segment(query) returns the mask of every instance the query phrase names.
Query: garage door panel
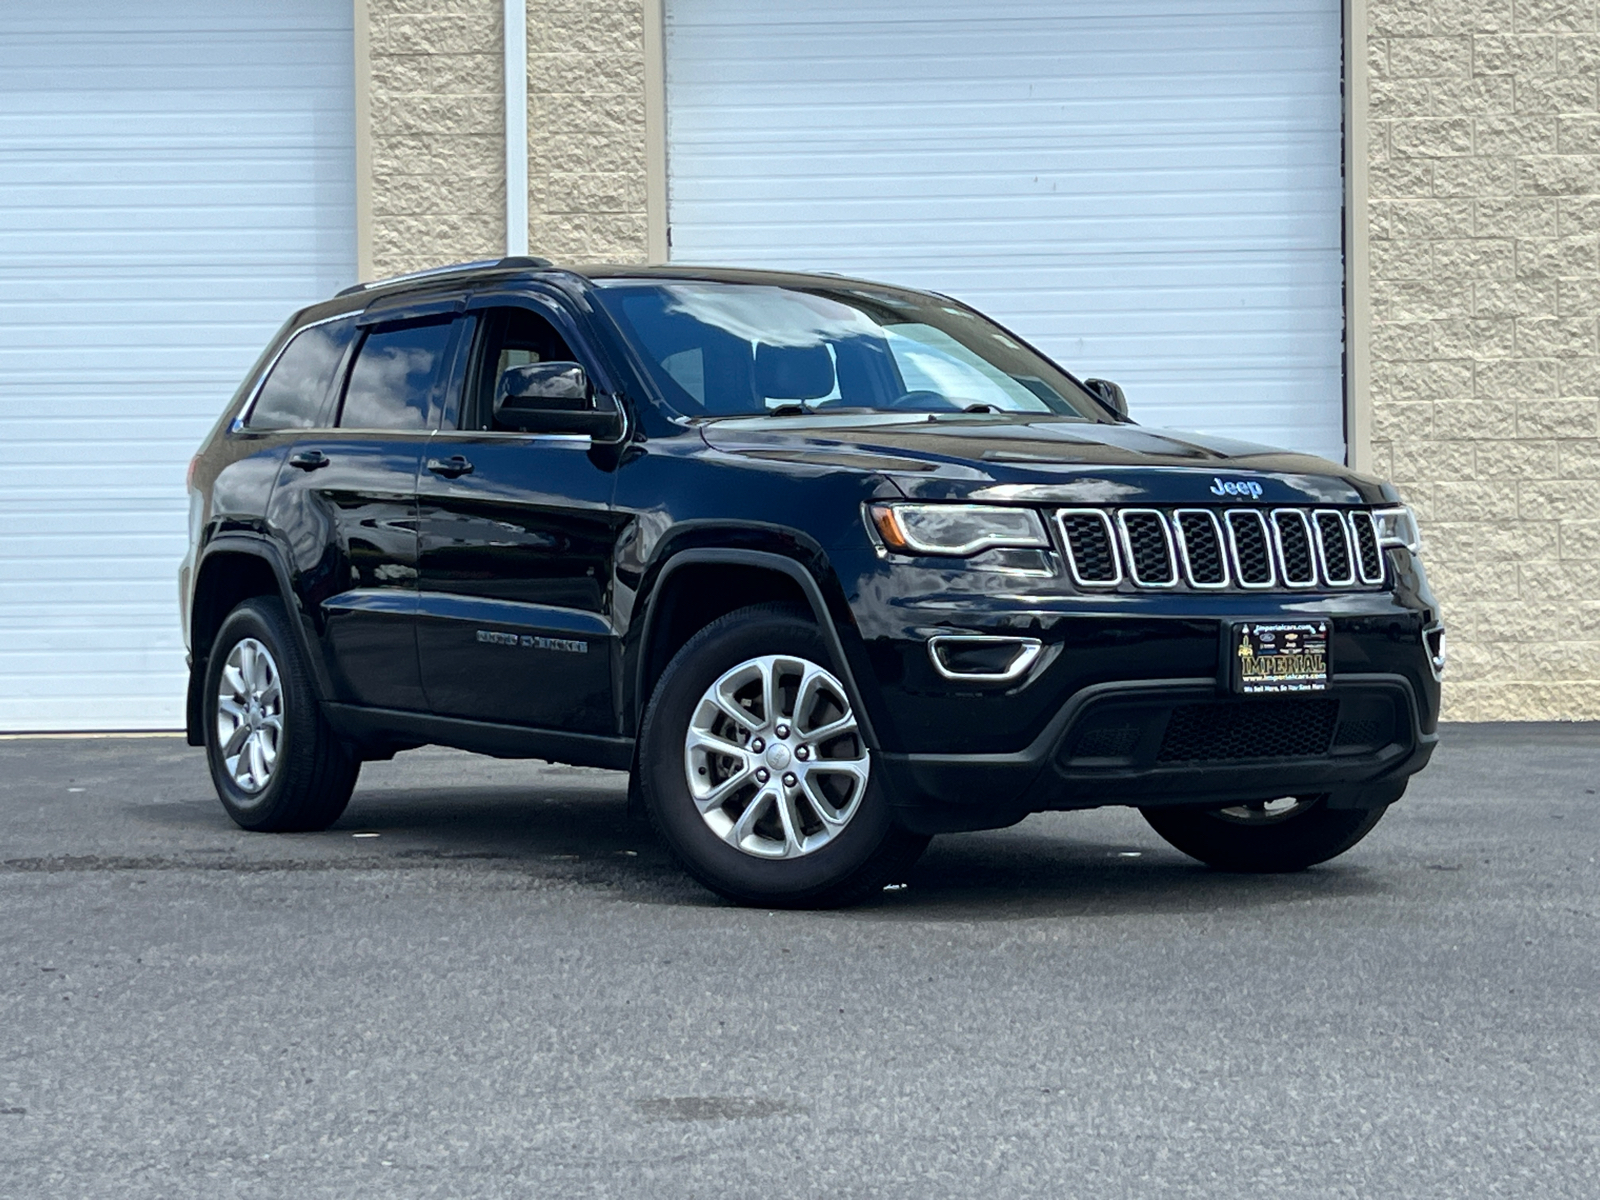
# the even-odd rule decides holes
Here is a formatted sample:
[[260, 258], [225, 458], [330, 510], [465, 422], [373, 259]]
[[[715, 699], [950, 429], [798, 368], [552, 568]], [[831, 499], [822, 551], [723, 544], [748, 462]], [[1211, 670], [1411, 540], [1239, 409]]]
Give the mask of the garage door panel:
[[[878, 194], [863, 198], [861, 180], [848, 155], [810, 155], [797, 146], [781, 157], [706, 156], [706, 161], [727, 173], [722, 181], [687, 181], [675, 197], [735, 209], [748, 198], [774, 201], [797, 200], [797, 180], [802, 182], [806, 197], [885, 202], [899, 199], [899, 188], [907, 182], [917, 182], [917, 201], [969, 198], [973, 187], [984, 186], [989, 202], [1024, 198], [1046, 203], [1066, 194], [1076, 201], [1069, 213], [1049, 212], [1052, 220], [1071, 222], [1110, 217], [1130, 218], [1157, 215], [1177, 222], [1270, 214], [1306, 222], [1304, 214], [1283, 208], [1282, 186], [1300, 164], [1290, 155], [1256, 170], [1241, 165], [1231, 174], [1228, 189], [1196, 190], [1192, 168], [1180, 167], [1160, 173], [1145, 168], [1136, 180], [1144, 186], [1130, 195], [1117, 190], [1128, 179], [1124, 173], [1073, 171], [1067, 158], [1052, 175], [1048, 155], [1031, 156], [1027, 173], [1007, 173], [1005, 156], [993, 152], [993, 162], [966, 161], [959, 155], [945, 154], [942, 170], [930, 175], [914, 160], [898, 171], [895, 151], [882, 150], [872, 181]], [[737, 198], [718, 191], [729, 180], [739, 180], [744, 189]], [[1186, 202], [1180, 211], [1171, 211], [1174, 198]]]
[[0, 9], [0, 465], [31, 464], [25, 484], [0, 483], [0, 729], [179, 727], [186, 679], [174, 577], [187, 537], [186, 463], [261, 350], [291, 312], [354, 280], [353, 10], [321, 0], [147, 0], [138, 4], [64, 0], [46, 9], [21, 5]]
[[[940, 225], [958, 221], [970, 232], [960, 256], [990, 262], [1022, 260], [1022, 267], [1035, 262], [1042, 251], [1053, 251], [1075, 264], [1098, 253], [1117, 255], [1119, 264], [1157, 256], [1239, 254], [1279, 249], [1286, 255], [1320, 231], [1262, 214], [1211, 224], [1190, 218], [1164, 225], [1159, 233], [1143, 236], [1139, 217], [1063, 222], [1025, 216], [1003, 201], [995, 201], [990, 221], [972, 221], [968, 215], [972, 201], [951, 200], [946, 203], [923, 201], [919, 208], [930, 237], [937, 237]], [[796, 250], [833, 248], [846, 236], [863, 240], [907, 236], [909, 230], [880, 202], [832, 204], [838, 215], [834, 221], [822, 221], [815, 214], [826, 198], [812, 193], [803, 201], [769, 201], [767, 219], [718, 236], [719, 250], [746, 247], [758, 253], [780, 234]], [[705, 220], [738, 220], [736, 205], [712, 203], [702, 206]], [[1173, 276], [1170, 260], [1145, 264], [1145, 270], [1162, 269], [1168, 282]], [[926, 256], [926, 249], [915, 245], [898, 248], [899, 256]], [[1338, 245], [1318, 246], [1318, 260], [1338, 254]], [[884, 261], [891, 258], [887, 247], [879, 252]]]
[[669, 222], [673, 260], [837, 271], [942, 290], [978, 305], [1080, 373], [1117, 379], [1128, 391], [1136, 417], [1343, 457], [1340, 14], [1338, 0], [1154, 0], [905, 4], [880, 0], [777, 6], [738, 0], [667, 0]]
[[[245, 320], [222, 322], [200, 318], [196, 301], [184, 299], [170, 306], [171, 319], [159, 325], [111, 320], [96, 320], [82, 305], [63, 305], [58, 311], [58, 320], [50, 322], [41, 311], [17, 322], [14, 331], [30, 330], [25, 344], [15, 343], [7, 349], [16, 351], [19, 357], [53, 347], [135, 349], [145, 352], [147, 368], [164, 372], [176, 365], [170, 352], [176, 348], [196, 348], [202, 361], [184, 363], [191, 373], [201, 372], [201, 378], [214, 379], [215, 365], [205, 370], [206, 348], [197, 346], [198, 338], [209, 337], [216, 349], [210, 352], [213, 363], [237, 361], [237, 348], [230, 344], [247, 331], [254, 333], [260, 326], [258, 321]], [[104, 309], [114, 309], [116, 303], [96, 297], [94, 303]], [[60, 370], [58, 363], [37, 363], [46, 372]], [[99, 365], [135, 366], [121, 359]]]
[[[124, 462], [141, 460], [153, 450], [159, 450], [165, 458], [185, 447], [192, 453], [195, 445], [188, 437], [188, 430], [180, 428], [154, 429], [144, 413], [107, 416], [67, 416], [58, 411], [53, 415], [26, 416], [8, 423], [6, 443], [0, 443], [0, 463], [5, 461], [13, 446], [28, 445], [28, 460], [14, 459], [9, 461], [38, 461], [33, 457], [40, 449], [64, 455], [77, 447], [84, 438], [98, 434], [113, 442], [125, 452]], [[74, 483], [84, 483], [82, 472], [73, 475]]]
[[[4, 489], [0, 494], [5, 503], [47, 504], [79, 499], [104, 504], [157, 503], [165, 500], [174, 484], [173, 473], [164, 467], [152, 467], [144, 463], [110, 461], [93, 467], [98, 482], [82, 484], [82, 469], [77, 472], [77, 482], [65, 471], [56, 471], [42, 478], [40, 487], [30, 492], [19, 489]], [[183, 485], [181, 472], [177, 477], [178, 486]]]
[[0, 658], [13, 663], [35, 663], [19, 668], [31, 671], [39, 669], [39, 662], [29, 655], [48, 650], [70, 649], [75, 644], [113, 650], [129, 648], [123, 635], [136, 630], [166, 632], [177, 623], [171, 588], [163, 592], [150, 581], [143, 581], [137, 586], [130, 585], [120, 599], [91, 603], [63, 604], [50, 621], [9, 631], [0, 643]]
[[[145, 578], [160, 578], [149, 570], [148, 558], [167, 551], [172, 536], [186, 533], [186, 514], [178, 521], [170, 511], [137, 505], [120, 512], [102, 511], [87, 517], [56, 513], [48, 509], [24, 510], [9, 514], [0, 523], [0, 536], [7, 536], [12, 543], [8, 548], [8, 562], [25, 562], [35, 553], [48, 558], [64, 554], [97, 556], [109, 552], [119, 556], [136, 554], [146, 562], [141, 571]], [[57, 602], [70, 598], [67, 594], [55, 594], [48, 605], [35, 603], [31, 612], [8, 614], [9, 620], [36, 620], [38, 612], [49, 612]]]
[[[155, 423], [164, 420], [184, 422], [180, 425], [171, 425], [164, 431], [180, 441], [190, 429], [207, 430], [220, 414], [226, 400], [208, 417], [199, 410], [199, 401], [209, 402], [216, 397], [214, 379], [193, 378], [172, 380], [159, 399], [139, 404], [135, 410], [131, 404], [118, 407], [109, 398], [116, 396], [116, 385], [126, 382], [127, 374], [109, 365], [96, 370], [86, 369], [68, 386], [55, 379], [44, 380], [42, 371], [33, 374], [39, 381], [37, 389], [31, 393], [24, 414], [27, 421], [35, 420], [41, 412], [77, 426], [92, 427], [108, 419], [119, 419], [132, 410]], [[0, 395], [0, 404], [8, 403], [9, 397]], [[84, 433], [93, 433], [93, 428], [85, 428]]]

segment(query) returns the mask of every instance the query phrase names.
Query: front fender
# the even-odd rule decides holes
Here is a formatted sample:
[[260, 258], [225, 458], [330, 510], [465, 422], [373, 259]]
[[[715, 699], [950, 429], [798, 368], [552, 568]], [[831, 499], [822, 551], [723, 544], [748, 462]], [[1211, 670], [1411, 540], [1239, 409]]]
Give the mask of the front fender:
[[864, 648], [851, 609], [825, 552], [815, 541], [794, 530], [777, 530], [770, 527], [721, 527], [715, 532], [705, 527], [680, 531], [681, 536], [665, 540], [640, 581], [633, 612], [643, 615], [630, 624], [625, 640], [623, 674], [629, 692], [624, 705], [636, 729], [647, 699], [645, 677], [651, 658], [650, 640], [657, 627], [656, 603], [675, 572], [694, 565], [739, 566], [779, 573], [795, 583], [806, 600], [832, 654], [859, 718], [864, 739], [874, 750], [880, 746], [873, 725], [876, 697], [864, 693], [857, 683], [867, 665]]

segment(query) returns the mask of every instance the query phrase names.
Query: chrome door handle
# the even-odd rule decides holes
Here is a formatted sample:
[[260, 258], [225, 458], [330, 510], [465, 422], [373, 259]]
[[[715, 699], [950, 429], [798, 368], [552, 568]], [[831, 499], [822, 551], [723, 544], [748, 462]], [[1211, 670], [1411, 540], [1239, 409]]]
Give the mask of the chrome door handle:
[[447, 459], [429, 459], [426, 464], [427, 470], [448, 479], [453, 479], [463, 475], [472, 473], [474, 468], [472, 463], [461, 455], [454, 455]]
[[300, 469], [309, 472], [329, 465], [331, 461], [328, 456], [319, 450], [299, 451], [288, 458], [289, 465]]

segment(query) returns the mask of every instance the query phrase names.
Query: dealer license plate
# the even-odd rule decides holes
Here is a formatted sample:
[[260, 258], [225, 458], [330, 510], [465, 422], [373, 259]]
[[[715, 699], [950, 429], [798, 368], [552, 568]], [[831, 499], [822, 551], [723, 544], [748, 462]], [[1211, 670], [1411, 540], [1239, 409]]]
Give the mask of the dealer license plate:
[[1322, 691], [1328, 687], [1327, 652], [1329, 627], [1326, 621], [1250, 623], [1235, 626], [1236, 637], [1235, 691], [1245, 694]]

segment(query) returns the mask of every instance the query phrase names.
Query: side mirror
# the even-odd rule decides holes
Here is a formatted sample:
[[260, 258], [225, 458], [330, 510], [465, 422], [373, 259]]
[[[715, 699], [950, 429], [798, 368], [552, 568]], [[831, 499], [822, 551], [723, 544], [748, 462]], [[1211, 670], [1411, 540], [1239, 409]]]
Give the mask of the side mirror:
[[1122, 388], [1114, 382], [1101, 379], [1085, 379], [1084, 384], [1093, 396], [1119, 417], [1125, 420], [1128, 419], [1128, 404]]
[[624, 426], [623, 415], [611, 397], [601, 397], [598, 404], [582, 366], [574, 362], [555, 361], [510, 367], [500, 375], [493, 402], [493, 417], [495, 428], [525, 432], [586, 434], [599, 440], [620, 438]]

